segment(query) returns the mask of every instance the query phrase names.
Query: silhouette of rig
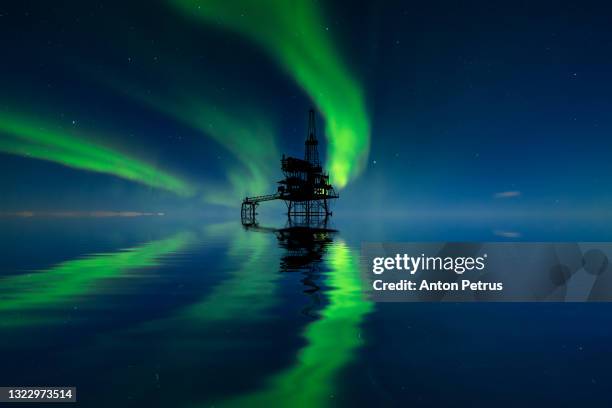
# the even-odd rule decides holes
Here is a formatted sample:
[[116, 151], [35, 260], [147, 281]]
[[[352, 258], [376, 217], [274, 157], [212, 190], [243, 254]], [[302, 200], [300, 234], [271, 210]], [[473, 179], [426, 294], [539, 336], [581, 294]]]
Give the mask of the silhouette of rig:
[[289, 221], [309, 225], [312, 221], [325, 220], [332, 214], [329, 201], [340, 197], [329, 182], [329, 174], [324, 173], [319, 160], [318, 143], [316, 132], [314, 111], [310, 109], [309, 113], [308, 132], [305, 144], [305, 155], [304, 159], [283, 156], [281, 160], [281, 168], [285, 178], [278, 182], [279, 185], [275, 194], [251, 197], [247, 197], [243, 200], [241, 208], [241, 218], [243, 225], [251, 225], [256, 224], [256, 208], [261, 202], [276, 200], [283, 200], [287, 206], [287, 214]]
[[263, 227], [256, 224], [244, 225], [245, 230], [255, 232], [272, 233], [276, 236], [279, 248], [284, 250], [280, 260], [280, 272], [299, 273], [303, 276], [301, 280], [304, 286], [303, 292], [310, 298], [309, 304], [303, 307], [302, 314], [312, 318], [318, 318], [316, 311], [320, 308], [323, 298], [319, 281], [322, 274], [321, 267], [329, 246], [333, 245], [334, 235], [339, 231], [327, 228], [326, 220], [321, 220], [316, 227], [310, 226], [290, 226], [283, 228], [277, 228]]

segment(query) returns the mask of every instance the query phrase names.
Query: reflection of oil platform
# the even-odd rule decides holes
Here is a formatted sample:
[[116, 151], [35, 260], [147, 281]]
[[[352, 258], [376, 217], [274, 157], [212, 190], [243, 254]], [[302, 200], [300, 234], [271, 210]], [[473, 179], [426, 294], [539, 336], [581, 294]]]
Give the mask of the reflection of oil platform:
[[320, 286], [318, 282], [321, 274], [321, 265], [327, 251], [327, 247], [332, 245], [334, 234], [339, 231], [327, 228], [327, 224], [324, 218], [315, 226], [290, 226], [280, 229], [260, 226], [256, 224], [245, 224], [244, 228], [250, 231], [275, 233], [279, 247], [286, 251], [280, 258], [280, 272], [297, 272], [302, 274], [301, 281], [305, 287], [303, 292], [311, 298], [310, 304], [302, 309], [302, 313], [310, 317], [319, 318], [314, 311], [319, 309], [322, 300], [320, 292]]
[[332, 214], [329, 204], [329, 199], [335, 199], [339, 197], [329, 181], [329, 175], [324, 173], [319, 160], [318, 145], [315, 126], [314, 111], [310, 109], [309, 116], [308, 134], [305, 144], [305, 159], [282, 156], [281, 165], [285, 178], [278, 182], [279, 186], [275, 194], [245, 198], [242, 203], [241, 210], [242, 223], [246, 225], [255, 224], [256, 208], [262, 201], [283, 200], [286, 204], [288, 210], [287, 214], [290, 220], [292, 219], [309, 223], [313, 220], [325, 218]]

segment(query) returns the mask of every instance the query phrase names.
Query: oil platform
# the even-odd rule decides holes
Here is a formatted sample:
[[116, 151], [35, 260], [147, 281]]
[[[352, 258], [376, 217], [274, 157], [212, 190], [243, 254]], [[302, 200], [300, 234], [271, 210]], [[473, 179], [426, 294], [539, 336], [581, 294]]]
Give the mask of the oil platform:
[[283, 156], [281, 160], [281, 168], [285, 178], [278, 182], [277, 192], [273, 194], [253, 197], [247, 197], [243, 200], [241, 208], [241, 216], [242, 224], [247, 226], [256, 224], [256, 208], [261, 202], [276, 200], [283, 200], [287, 207], [287, 215], [290, 222], [295, 221], [300, 224], [308, 224], [312, 221], [324, 221], [332, 214], [329, 200], [336, 199], [340, 197], [329, 182], [329, 174], [325, 174], [319, 161], [318, 144], [316, 133], [314, 109], [309, 110], [308, 131], [305, 143], [305, 154], [304, 159]]

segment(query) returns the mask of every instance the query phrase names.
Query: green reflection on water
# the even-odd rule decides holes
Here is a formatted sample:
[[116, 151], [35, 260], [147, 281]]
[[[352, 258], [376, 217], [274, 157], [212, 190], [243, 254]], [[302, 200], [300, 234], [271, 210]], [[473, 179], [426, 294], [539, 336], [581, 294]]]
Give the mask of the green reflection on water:
[[275, 257], [269, 256], [272, 249], [270, 235], [263, 233], [246, 233], [233, 222], [232, 225], [224, 224], [210, 226], [206, 233], [218, 235], [222, 230], [231, 231], [234, 235], [226, 255], [226, 263], [238, 262], [238, 267], [232, 271], [229, 278], [216, 285], [205, 298], [183, 310], [181, 317], [202, 321], [237, 320], [250, 320], [265, 318], [265, 312], [271, 308], [276, 302], [275, 294], [280, 276], [277, 272], [278, 267]]
[[329, 259], [330, 271], [326, 275], [326, 284], [330, 289], [326, 292], [330, 303], [322, 310], [320, 319], [308, 325], [303, 334], [308, 344], [298, 352], [296, 363], [292, 367], [270, 379], [265, 389], [236, 399], [227, 401], [221, 405], [236, 406], [279, 406], [306, 407], [330, 405], [333, 401], [334, 381], [341, 369], [353, 359], [356, 349], [361, 345], [360, 326], [363, 319], [373, 308], [373, 304], [363, 299], [358, 264], [358, 255], [342, 242], [329, 246]]
[[172, 339], [176, 344], [188, 343], [211, 323], [225, 322], [255, 321], [267, 317], [266, 313], [277, 301], [275, 294], [280, 277], [277, 271], [276, 258], [270, 255], [272, 248], [270, 236], [264, 233], [246, 233], [240, 225], [235, 222], [227, 222], [208, 225], [203, 231], [204, 237], [218, 239], [225, 236], [230, 243], [221, 265], [232, 265], [229, 277], [211, 288], [210, 292], [194, 303], [184, 307], [169, 317], [151, 321], [131, 330], [138, 333], [149, 333], [171, 331], [182, 334]]
[[179, 233], [169, 238], [152, 242], [112, 253], [91, 254], [84, 258], [63, 262], [51, 268], [22, 275], [7, 277], [0, 280], [0, 312], [7, 313], [0, 322], [0, 327], [7, 326], [27, 325], [53, 321], [47, 314], [49, 310], [55, 307], [60, 307], [67, 302], [91, 292], [95, 292], [101, 280], [115, 277], [120, 274], [132, 269], [156, 266], [160, 264], [161, 257], [179, 250], [188, 244], [192, 237], [191, 233]]

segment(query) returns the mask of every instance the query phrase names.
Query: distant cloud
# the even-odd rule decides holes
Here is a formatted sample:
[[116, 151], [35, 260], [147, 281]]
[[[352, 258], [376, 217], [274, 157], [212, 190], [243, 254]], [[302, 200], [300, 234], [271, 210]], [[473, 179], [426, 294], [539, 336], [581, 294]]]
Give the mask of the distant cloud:
[[506, 238], [517, 238], [521, 237], [521, 234], [519, 232], [507, 231], [496, 230], [492, 232], [498, 236]]
[[500, 192], [495, 194], [494, 197], [497, 198], [506, 198], [517, 197], [521, 195], [521, 192], [519, 191], [503, 191], [505, 192]]

